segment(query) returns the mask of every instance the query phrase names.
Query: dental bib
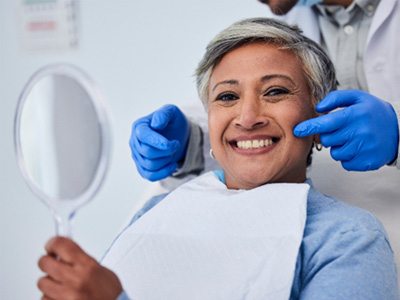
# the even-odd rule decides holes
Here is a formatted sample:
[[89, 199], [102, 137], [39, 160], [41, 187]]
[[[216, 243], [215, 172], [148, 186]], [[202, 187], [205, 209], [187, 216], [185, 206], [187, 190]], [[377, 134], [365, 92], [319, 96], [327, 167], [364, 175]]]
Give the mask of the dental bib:
[[131, 299], [139, 300], [160, 299], [182, 300], [205, 299], [209, 300], [218, 299], [289, 299], [299, 248], [302, 240], [306, 217], [306, 207], [309, 184], [269, 184], [250, 190], [230, 190], [217, 178], [213, 172], [209, 172], [179, 187], [122, 232], [109, 251], [102, 263], [118, 274], [125, 291]]

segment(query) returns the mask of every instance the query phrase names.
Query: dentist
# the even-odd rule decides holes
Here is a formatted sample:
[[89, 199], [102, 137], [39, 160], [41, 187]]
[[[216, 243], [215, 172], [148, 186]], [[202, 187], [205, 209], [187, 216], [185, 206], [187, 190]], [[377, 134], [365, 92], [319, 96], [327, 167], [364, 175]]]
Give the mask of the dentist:
[[[327, 0], [295, 1], [259, 0], [269, 6], [273, 13], [281, 15], [291, 12], [285, 17], [289, 23], [297, 23], [301, 28], [303, 22], [305, 34], [317, 41], [326, 49], [334, 63], [337, 70], [340, 91], [330, 93], [316, 108], [319, 113], [326, 113], [339, 108], [345, 109], [306, 121], [295, 127], [294, 132], [296, 136], [303, 137], [313, 134], [321, 134], [321, 142], [324, 147], [331, 147], [331, 157], [342, 163], [343, 168], [349, 171], [361, 171], [376, 170], [388, 164], [400, 166], [400, 162], [396, 164], [398, 155], [399, 135], [398, 117], [400, 113], [399, 91], [397, 86], [400, 81], [400, 61], [396, 51], [400, 45], [398, 34], [400, 27], [400, 3], [396, 0]], [[134, 122], [130, 144], [134, 160], [141, 175], [149, 180], [154, 181], [168, 177], [178, 170], [178, 174], [183, 175], [202, 170], [204, 166], [201, 152], [195, 147], [188, 147], [189, 142], [201, 145], [201, 136], [195, 125], [191, 126], [185, 117], [176, 107], [167, 106]], [[185, 158], [186, 164], [181, 165]]]
[[[333, 62], [337, 71], [339, 90], [329, 93], [316, 107], [316, 111], [323, 114], [295, 125], [292, 132], [299, 138], [319, 133], [321, 143], [324, 147], [322, 151], [314, 153], [312, 167], [309, 174], [317, 188], [324, 193], [329, 194], [371, 211], [379, 217], [387, 229], [395, 253], [400, 253], [400, 243], [397, 232], [400, 227], [400, 191], [398, 187], [400, 182], [399, 135], [400, 97], [400, 57], [397, 52], [400, 47], [400, 4], [398, 0], [347, 0], [303, 1], [289, 0], [285, 1], [271, 0], [263, 0], [273, 13], [285, 16], [276, 16], [301, 27], [306, 35], [323, 46]], [[159, 183], [169, 191], [204, 171], [212, 170], [217, 164], [208, 156], [209, 146], [206, 121], [202, 121], [197, 115], [188, 114], [190, 121], [177, 107], [168, 105], [134, 122], [130, 142], [132, 153], [136, 166], [142, 177], [152, 181], [164, 179]]]

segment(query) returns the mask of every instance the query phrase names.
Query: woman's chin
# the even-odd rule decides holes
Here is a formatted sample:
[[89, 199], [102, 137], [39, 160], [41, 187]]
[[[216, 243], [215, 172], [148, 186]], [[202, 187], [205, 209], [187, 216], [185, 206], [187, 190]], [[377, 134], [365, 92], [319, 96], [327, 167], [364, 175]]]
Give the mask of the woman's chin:
[[244, 171], [240, 175], [236, 176], [231, 176], [233, 177], [226, 176], [226, 183], [229, 188], [238, 189], [252, 189], [258, 187], [267, 183], [271, 183], [274, 182], [273, 176], [268, 174], [258, 174], [255, 172], [247, 171], [248, 172]]

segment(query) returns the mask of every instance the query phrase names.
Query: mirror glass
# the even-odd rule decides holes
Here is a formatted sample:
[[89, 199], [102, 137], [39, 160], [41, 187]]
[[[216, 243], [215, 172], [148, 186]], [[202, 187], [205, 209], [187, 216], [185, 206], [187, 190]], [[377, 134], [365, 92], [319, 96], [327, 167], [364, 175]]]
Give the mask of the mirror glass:
[[50, 207], [55, 217], [57, 225], [57, 233], [63, 235], [70, 235], [69, 223], [78, 208], [92, 198], [100, 186], [105, 174], [109, 155], [108, 126], [106, 114], [103, 107], [102, 98], [94, 84], [84, 72], [70, 65], [52, 65], [44, 68], [35, 73], [28, 82], [21, 95], [16, 114], [15, 125], [15, 140], [17, 156], [23, 175], [33, 192]]

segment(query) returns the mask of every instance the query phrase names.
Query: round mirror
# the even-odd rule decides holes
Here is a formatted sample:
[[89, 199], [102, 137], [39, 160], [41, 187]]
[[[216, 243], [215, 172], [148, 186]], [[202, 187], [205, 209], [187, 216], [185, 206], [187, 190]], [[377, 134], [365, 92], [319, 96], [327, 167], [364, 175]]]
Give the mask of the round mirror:
[[21, 93], [15, 116], [15, 143], [18, 162], [25, 179], [33, 192], [50, 207], [55, 217], [57, 228], [57, 234], [70, 236], [70, 221], [79, 207], [91, 200], [100, 187], [105, 175], [109, 159], [109, 129], [106, 115], [101, 96], [95, 85], [85, 73], [79, 69], [70, 65], [49, 65], [37, 72], [31, 77]]

